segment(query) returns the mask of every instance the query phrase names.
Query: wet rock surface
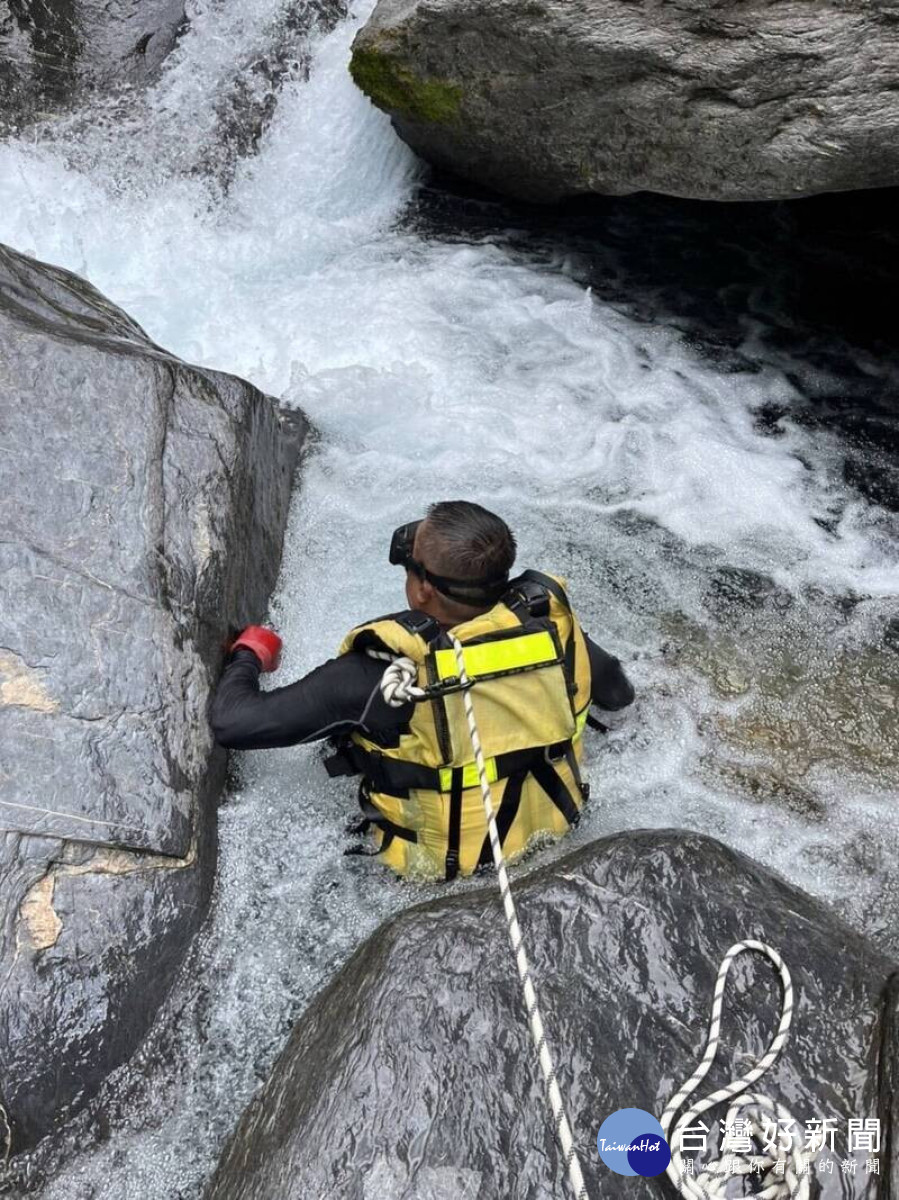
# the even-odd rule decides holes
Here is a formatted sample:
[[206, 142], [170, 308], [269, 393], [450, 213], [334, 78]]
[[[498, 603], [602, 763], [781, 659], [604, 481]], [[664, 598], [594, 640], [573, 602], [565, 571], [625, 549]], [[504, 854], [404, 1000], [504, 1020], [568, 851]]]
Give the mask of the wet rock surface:
[[37, 116], [49, 115], [89, 92], [143, 84], [154, 78], [187, 23], [184, 0], [141, 0], [138, 4], [115, 0], [0, 0], [0, 131]]
[[9, 1120], [13, 1152], [32, 1144], [87, 1101], [105, 1076], [135, 1049], [169, 988], [209, 898], [215, 850], [215, 804], [224, 781], [225, 755], [213, 746], [205, 709], [223, 654], [227, 630], [261, 618], [276, 576], [292, 478], [305, 428], [300, 417], [280, 414], [274, 403], [242, 380], [187, 365], [154, 345], [131, 319], [77, 276], [0, 247], [0, 360], [2, 364], [3, 490], [0, 499], [0, 576], [4, 582], [0, 637], [0, 824], [0, 893], [3, 911], [0, 1099]]
[[[720, 748], [760, 754], [765, 763], [788, 779], [801, 780], [817, 769], [840, 768], [888, 788], [899, 788], [899, 664], [893, 656], [849, 627], [846, 633], [835, 618], [827, 632], [835, 642], [843, 634], [844, 643], [823, 656], [818, 639], [821, 630], [806, 631], [792, 620], [762, 641], [762, 630], [752, 622], [734, 623], [737, 635], [713, 634], [680, 615], [662, 623], [671, 637], [665, 651], [672, 662], [702, 674], [722, 700], [745, 700], [717, 719]], [[871, 601], [868, 625], [874, 625], [891, 600], [878, 605]]]
[[625, 194], [644, 190], [700, 199], [759, 200], [896, 184], [899, 174], [895, 137], [899, 116], [894, 67], [899, 41], [896, 5], [886, 0], [859, 8], [836, 0], [816, 6], [813, 21], [804, 3], [705, 4], [691, 0], [648, 6], [613, 0], [382, 0], [355, 42], [352, 72], [359, 86], [392, 117], [401, 136], [426, 160], [518, 198], [545, 201], [583, 193]]
[[[759, 1089], [785, 1104], [799, 1124], [826, 1116], [834, 1119], [836, 1173], [818, 1172], [819, 1196], [836, 1198], [869, 1194], [868, 1152], [847, 1153], [848, 1119], [891, 1120], [897, 966], [822, 905], [741, 855], [699, 834], [639, 831], [605, 838], [515, 884], [519, 915], [591, 1196], [620, 1197], [622, 1183], [598, 1159], [594, 1138], [604, 1118], [619, 1107], [639, 1107], [657, 1114], [699, 1063], [718, 965], [729, 945], [748, 936], [768, 942], [784, 954], [797, 991], [791, 1041]], [[490, 889], [418, 906], [390, 922], [365, 944], [301, 1018], [272, 1074], [244, 1115], [206, 1195], [206, 1200], [292, 1200], [319, 1194], [361, 1200], [461, 1195], [549, 1197], [565, 1189], [559, 1155], [552, 1139], [497, 890]], [[765, 1049], [780, 1019], [780, 986], [762, 958], [749, 954], [735, 963], [727, 986], [719, 1056], [703, 1086], [703, 1095], [745, 1072]], [[629, 1180], [628, 1195], [653, 1198], [672, 1194], [663, 1179]], [[889, 1145], [876, 1157], [882, 1181], [888, 1173]], [[860, 1157], [854, 1176], [840, 1170], [839, 1160]]]

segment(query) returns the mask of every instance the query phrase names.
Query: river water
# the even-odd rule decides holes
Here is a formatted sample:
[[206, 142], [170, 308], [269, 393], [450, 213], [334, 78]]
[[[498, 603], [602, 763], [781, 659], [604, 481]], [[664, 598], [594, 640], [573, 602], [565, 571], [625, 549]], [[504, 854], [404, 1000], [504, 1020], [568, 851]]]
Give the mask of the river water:
[[[269, 614], [287, 642], [278, 684], [297, 677], [331, 654], [349, 626], [402, 605], [402, 577], [385, 562], [389, 531], [437, 498], [472, 497], [502, 513], [518, 533], [521, 562], [566, 575], [585, 628], [623, 659], [639, 693], [627, 725], [590, 745], [591, 804], [576, 835], [516, 868], [516, 876], [608, 831], [646, 826], [695, 828], [715, 835], [829, 902], [887, 949], [899, 952], [896, 797], [899, 786], [896, 357], [886, 308], [871, 300], [899, 259], [886, 199], [867, 197], [724, 209], [644, 197], [572, 206], [552, 213], [513, 206], [428, 175], [349, 80], [346, 66], [352, 34], [371, 6], [359, 4], [348, 17], [319, 3], [291, 21], [276, 0], [195, 4], [192, 24], [156, 87], [47, 122], [0, 148], [0, 241], [83, 274], [141, 323], [155, 341], [191, 361], [238, 374], [307, 413], [318, 430], [295, 491], [281, 580]], [[50, 1200], [172, 1200], [198, 1197], [224, 1140], [309, 999], [386, 916], [439, 891], [395, 882], [366, 860], [342, 857], [353, 788], [327, 782], [315, 746], [239, 756], [221, 818], [221, 866], [210, 920], [149, 1040], [72, 1134], [65, 1168], [39, 1153], [23, 1167], [23, 1186]], [[266, 56], [278, 58], [277, 79], [257, 67]]]

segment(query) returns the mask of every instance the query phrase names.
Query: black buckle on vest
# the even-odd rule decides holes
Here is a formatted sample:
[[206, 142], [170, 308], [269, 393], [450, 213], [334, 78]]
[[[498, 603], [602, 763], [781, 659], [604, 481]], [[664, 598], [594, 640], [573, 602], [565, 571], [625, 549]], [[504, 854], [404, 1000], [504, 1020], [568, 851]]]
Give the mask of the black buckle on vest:
[[324, 759], [324, 765], [329, 777], [335, 778], [359, 774], [359, 768], [353, 760], [351, 752], [348, 748], [343, 748]]
[[463, 683], [458, 675], [443, 677], [438, 683], [430, 686], [425, 690], [429, 695], [438, 696], [444, 693], [466, 691], [472, 689], [476, 681], [469, 678]]
[[399, 615], [395, 618], [399, 624], [409, 632], [421, 636], [427, 643], [440, 632], [440, 625], [436, 619], [428, 614], [415, 610], [410, 610]]
[[564, 760], [567, 755], [568, 749], [571, 744], [569, 740], [548, 745], [544, 748], [544, 752], [543, 756], [546, 762], [552, 764]]
[[503, 601], [514, 610], [522, 607], [526, 608], [532, 618], [544, 618], [549, 616], [550, 610], [550, 595], [548, 589], [541, 583], [535, 580], [522, 577], [515, 581]]
[[371, 749], [366, 751], [363, 773], [366, 781], [378, 792], [389, 791], [389, 785], [386, 779], [382, 764], [383, 755], [377, 749]]

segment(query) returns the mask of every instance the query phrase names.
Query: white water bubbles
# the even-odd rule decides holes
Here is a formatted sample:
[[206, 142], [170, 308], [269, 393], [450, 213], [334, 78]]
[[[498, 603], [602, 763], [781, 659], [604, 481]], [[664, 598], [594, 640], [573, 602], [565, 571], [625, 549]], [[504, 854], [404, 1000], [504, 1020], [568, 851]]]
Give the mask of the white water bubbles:
[[[354, 25], [348, 22], [321, 43], [310, 82], [292, 78], [282, 85], [273, 127], [263, 139], [258, 156], [240, 159], [228, 194], [202, 172], [172, 173], [158, 141], [157, 121], [177, 154], [194, 136], [189, 112], [184, 130], [169, 127], [167, 87], [177, 89], [166, 74], [146, 118], [112, 133], [118, 149], [108, 150], [100, 138], [95, 156], [83, 157], [92, 144], [89, 136], [35, 144], [25, 140], [0, 145], [0, 239], [20, 250], [81, 273], [140, 322], [155, 341], [192, 362], [237, 373], [277, 395], [286, 387], [292, 366], [308, 348], [301, 336], [324, 305], [335, 334], [323, 351], [329, 360], [358, 361], [354, 331], [367, 299], [377, 291], [380, 264], [394, 254], [379, 238], [401, 209], [420, 166], [351, 83], [345, 67]], [[214, 104], [215, 71], [202, 70], [204, 40], [196, 30], [196, 64], [189, 58], [171, 67], [171, 79], [210, 84], [205, 103]], [[123, 165], [118, 150], [134, 159]], [[215, 35], [216, 53], [225, 53]]]
[[90, 99], [80, 107], [44, 117], [22, 133], [18, 144], [46, 150], [76, 172], [89, 176], [108, 196], [149, 198], [161, 188], [176, 186], [180, 180], [193, 180], [208, 205], [220, 199], [242, 157], [252, 155], [275, 110], [283, 85], [306, 79], [314, 40], [346, 15], [343, 0], [303, 0], [298, 4], [281, 0], [187, 0], [186, 29], [164, 63], [159, 79], [147, 86], [126, 85]]

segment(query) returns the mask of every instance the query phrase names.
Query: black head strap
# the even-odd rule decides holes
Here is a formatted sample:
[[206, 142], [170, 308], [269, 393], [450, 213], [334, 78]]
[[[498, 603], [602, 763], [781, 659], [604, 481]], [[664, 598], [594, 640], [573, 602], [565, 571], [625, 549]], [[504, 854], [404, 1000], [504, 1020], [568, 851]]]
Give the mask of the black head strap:
[[423, 567], [420, 574], [441, 593], [464, 604], [470, 604], [474, 607], [483, 604], [495, 605], [508, 588], [508, 575], [489, 579], [473, 580], [455, 579], [438, 575]]

